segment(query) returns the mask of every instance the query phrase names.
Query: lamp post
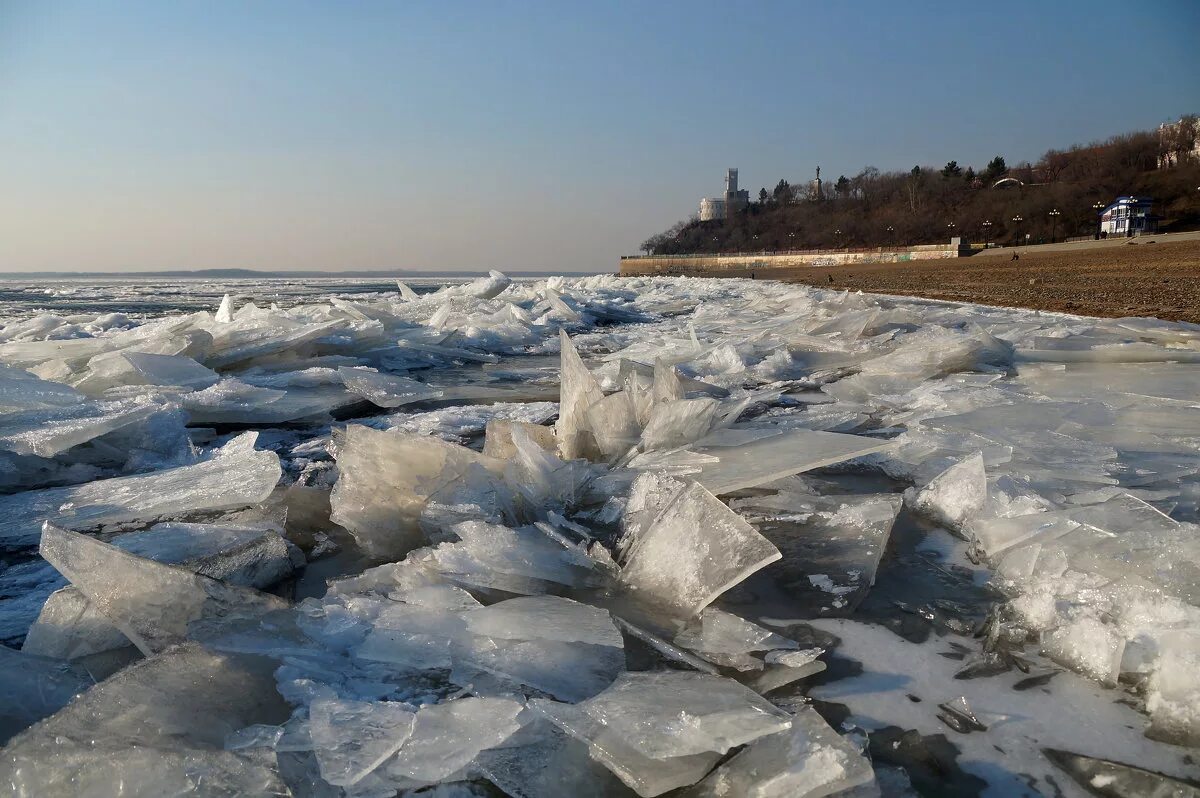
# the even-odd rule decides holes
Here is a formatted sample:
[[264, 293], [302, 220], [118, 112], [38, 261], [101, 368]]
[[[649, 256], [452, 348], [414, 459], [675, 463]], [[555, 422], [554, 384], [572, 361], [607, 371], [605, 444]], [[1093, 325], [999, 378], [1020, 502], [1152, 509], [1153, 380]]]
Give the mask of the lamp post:
[[1057, 208], [1053, 208], [1048, 214], [1051, 218], [1052, 226], [1051, 243], [1055, 243], [1057, 219], [1061, 214]]
[[990, 241], [990, 230], [993, 224], [990, 220], [985, 220], [981, 226], [983, 230], [985, 241], [985, 249]]
[[1022, 217], [1018, 214], [1011, 219], [1014, 225], [1014, 245], [1019, 246], [1019, 240], [1018, 236], [1017, 229], [1020, 223], [1024, 221]]
[[948, 222], [946, 226], [950, 237], [953, 237], [955, 228], [956, 228], [956, 224], [952, 221]]
[[893, 226], [889, 225], [886, 229], [886, 231], [889, 235], [889, 239], [892, 246], [895, 247], [895, 231]]
[[794, 251], [795, 247], [795, 243], [796, 233], [792, 231], [789, 235], [789, 249]]
[[838, 248], [842, 248], [841, 235], [842, 237], [842, 232], [839, 227], [838, 229], [835, 229], [834, 233], [837, 240], [837, 244]]
[[1101, 213], [1106, 206], [1103, 202], [1099, 201], [1091, 205], [1097, 217], [1097, 226], [1095, 234], [1095, 239], [1098, 240], [1101, 236], [1102, 217]]
[[755, 252], [759, 251], [758, 247], [758, 243], [759, 235], [755, 233], [752, 237], [752, 245]]

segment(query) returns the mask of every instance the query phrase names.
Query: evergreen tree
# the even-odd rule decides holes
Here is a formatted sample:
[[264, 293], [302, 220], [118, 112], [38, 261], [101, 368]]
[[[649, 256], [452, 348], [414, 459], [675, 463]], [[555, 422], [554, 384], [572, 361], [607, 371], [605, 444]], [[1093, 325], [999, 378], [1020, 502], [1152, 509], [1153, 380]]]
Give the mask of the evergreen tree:
[[998, 179], [1007, 173], [1008, 169], [1005, 160], [1002, 156], [998, 155], [990, 161], [985, 170], [984, 175], [986, 182], [992, 182]]
[[781, 179], [773, 190], [773, 199], [775, 203], [781, 205], [790, 203], [792, 196], [792, 188], [786, 180]]

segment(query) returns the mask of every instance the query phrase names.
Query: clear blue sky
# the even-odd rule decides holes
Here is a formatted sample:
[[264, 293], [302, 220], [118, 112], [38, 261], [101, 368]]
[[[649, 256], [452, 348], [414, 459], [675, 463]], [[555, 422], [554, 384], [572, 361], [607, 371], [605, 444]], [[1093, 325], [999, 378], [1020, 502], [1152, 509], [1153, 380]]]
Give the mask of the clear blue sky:
[[1049, 149], [1143, 128], [1200, 109], [1200, 1], [1119, 2], [676, 2], [225, 2], [11, 2], [0, 0], [0, 270], [141, 270], [172, 268], [348, 269], [383, 268], [610, 270], [645, 237], [694, 212], [699, 197], [719, 191], [725, 167], [737, 166], [748, 189], [808, 178], [817, 164], [830, 179], [872, 164], [884, 170], [957, 161], [978, 166], [997, 153], [1016, 163]]

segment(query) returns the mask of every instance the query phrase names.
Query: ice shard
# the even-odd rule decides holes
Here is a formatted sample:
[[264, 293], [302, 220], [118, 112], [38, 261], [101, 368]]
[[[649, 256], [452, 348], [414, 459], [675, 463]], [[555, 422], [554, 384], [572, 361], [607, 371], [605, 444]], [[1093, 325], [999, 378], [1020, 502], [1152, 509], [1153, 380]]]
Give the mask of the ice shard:
[[1157, 661], [1148, 686], [1147, 706], [1151, 719], [1148, 736], [1177, 744], [1200, 747], [1200, 685], [1196, 677], [1200, 670], [1200, 632], [1192, 630], [1174, 630], [1163, 636]]
[[793, 717], [791, 729], [755, 741], [719, 767], [689, 794], [699, 798], [723, 798], [727, 796], [750, 798], [809, 798], [837, 794], [872, 782], [875, 774], [870, 762], [856, 747], [840, 736], [810, 707], [802, 707]]
[[0, 362], [0, 411], [7, 413], [28, 410], [42, 410], [75, 406], [87, 402], [87, 397], [72, 387], [53, 381], [41, 379], [27, 371]]
[[572, 737], [544, 718], [527, 723], [500, 746], [481, 751], [471, 766], [513, 798], [559, 798], [565, 794], [576, 798], [617, 798], [633, 794], [615, 775], [589, 754], [588, 746]]
[[93, 685], [95, 681], [88, 671], [61, 660], [37, 656], [0, 646], [0, 744], [36, 722], [56, 712]]
[[697, 614], [722, 593], [754, 572], [779, 559], [779, 551], [742, 518], [699, 484], [692, 483], [676, 494], [670, 502], [632, 542], [619, 578], [640, 600], [663, 605], [688, 616]]
[[226, 293], [223, 297], [217, 310], [214, 314], [214, 321], [223, 324], [232, 323], [234, 319], [233, 304], [233, 300], [231, 295]]
[[289, 713], [275, 689], [271, 664], [253, 658], [213, 653], [192, 642], [128, 667], [93, 688], [60, 711], [11, 740], [0, 753], [0, 783], [10, 785], [16, 795], [280, 795], [288, 794], [275, 768], [274, 758], [223, 750], [226, 734], [256, 723], [281, 723]]
[[983, 509], [988, 497], [983, 455], [976, 453], [944, 471], [923, 488], [916, 492], [912, 500], [913, 508], [952, 530], [961, 531], [969, 520]]
[[370, 401], [379, 407], [390, 408], [438, 398], [442, 395], [442, 391], [432, 388], [424, 383], [404, 377], [355, 368], [341, 367], [337, 370], [348, 390]]
[[808, 430], [794, 430], [736, 446], [706, 447], [696, 445], [695, 452], [716, 456], [719, 462], [703, 465], [696, 479], [714, 494], [721, 495], [741, 489], [764, 484], [773, 480], [885, 450], [893, 446], [890, 442], [852, 435]]
[[579, 550], [566, 547], [534, 528], [524, 527], [516, 529], [472, 520], [450, 528], [461, 539], [457, 542], [441, 544], [432, 551], [431, 556], [440, 574], [448, 580], [468, 587], [498, 590], [513, 594], [528, 595], [560, 591], [565, 587], [581, 589], [601, 585], [601, 576], [595, 572], [595, 563]]
[[722, 757], [715, 751], [663, 759], [652, 758], [624, 739], [622, 731], [607, 726], [580, 707], [534, 698], [530, 703], [530, 707], [545, 716], [572, 737], [586, 745], [591, 758], [600, 763], [643, 798], [652, 798], [674, 789], [693, 784], [705, 776]]
[[[275, 531], [261, 528], [202, 524], [165, 523], [146, 531], [118, 536], [112, 543], [123, 550], [162, 563], [178, 565], [202, 575], [237, 585], [262, 589], [272, 586], [293, 573], [303, 556]], [[73, 585], [57, 591], [48, 597], [37, 619], [27, 634], [22, 650], [37, 655], [73, 659], [128, 645], [129, 641], [112, 622]]]
[[463, 292], [480, 299], [487, 300], [495, 298], [511, 285], [511, 279], [501, 272], [492, 270], [487, 277], [480, 278], [462, 287]]
[[40, 554], [65, 576], [124, 634], [145, 654], [151, 655], [188, 639], [210, 639], [243, 625], [249, 625], [266, 613], [289, 607], [286, 601], [252, 589], [234, 586], [175, 567], [139, 557], [90, 537], [46, 524], [41, 539]]
[[706, 674], [677, 671], [624, 673], [606, 690], [578, 707], [646, 756], [656, 759], [667, 759], [711, 752], [724, 753], [730, 749], [789, 728], [792, 722], [787, 714], [736, 681]]
[[49, 458], [60, 454], [71, 448], [112, 432], [144, 421], [164, 408], [161, 404], [133, 401], [120, 402], [90, 402], [65, 408], [6, 414], [0, 421], [0, 450]]
[[512, 440], [513, 430], [518, 429], [523, 430], [527, 437], [540, 447], [549, 452], [557, 451], [557, 442], [553, 428], [517, 420], [493, 419], [486, 423], [485, 441], [483, 455], [502, 460], [508, 460], [515, 456], [516, 448]]
[[366, 552], [376, 557], [397, 559], [424, 542], [419, 523], [422, 511], [430, 496], [463, 476], [471, 466], [479, 466], [497, 473], [502, 470], [502, 462], [435, 438], [394, 431], [380, 431], [359, 425], [349, 425], [337, 443], [338, 480], [331, 494], [332, 520], [347, 529]]
[[279, 458], [274, 452], [253, 450], [254, 433], [247, 433], [229, 444], [209, 459], [192, 465], [144, 474], [100, 480], [77, 486], [36, 490], [0, 497], [0, 547], [8, 548], [36, 544], [43, 521], [76, 530], [162, 518], [179, 518], [196, 511], [217, 511], [245, 507], [266, 500], [281, 476]]
[[221, 380], [218, 374], [187, 356], [126, 351], [104, 353], [89, 360], [87, 372], [73, 384], [77, 389], [90, 395], [100, 397], [110, 390], [132, 386], [151, 386], [161, 389], [188, 391], [206, 388]]
[[772, 579], [806, 614], [843, 614], [860, 604], [872, 585], [903, 501], [898, 494], [833, 495], [819, 496], [781, 492], [775, 495], [735, 500], [734, 505], [739, 511], [754, 515], [757, 529], [781, 551], [784, 559], [769, 572]]
[[492, 674], [514, 685], [524, 685], [550, 694], [564, 701], [579, 701], [596, 694], [611, 684], [626, 664], [622, 637], [605, 611], [560, 597], [544, 596], [513, 599], [465, 613], [469, 629], [477, 635], [473, 645], [460, 655], [463, 662]]
[[584, 364], [570, 338], [565, 331], [560, 331], [561, 356], [562, 362], [560, 376], [560, 411], [556, 431], [561, 456], [567, 460], [598, 455], [597, 445], [592, 431], [587, 421], [587, 410], [602, 399], [603, 395], [595, 379]]
[[362, 660], [389, 663], [394, 666], [415, 671], [432, 668], [451, 668], [456, 655], [471, 647], [473, 641], [465, 623], [459, 612], [443, 607], [431, 607], [413, 603], [398, 603], [385, 607], [379, 614], [363, 641], [354, 651], [354, 656]]
[[783, 649], [795, 649], [799, 647], [797, 643], [740, 617], [710, 606], [705, 610], [674, 638], [673, 643], [695, 652], [705, 659], [720, 665], [741, 670], [757, 670], [763, 667], [763, 660], [748, 656], [753, 652], [765, 652]]
[[679, 399], [662, 402], [655, 405], [642, 432], [640, 445], [644, 452], [678, 448], [696, 442], [710, 433], [717, 422], [717, 413], [723, 407], [720, 401], [706, 397], [691, 399]]
[[466, 697], [444, 703], [424, 706], [417, 712], [412, 733], [395, 758], [385, 766], [389, 774], [425, 783], [437, 783], [461, 771], [469, 765], [480, 752], [499, 745], [520, 728], [517, 716], [523, 709], [522, 703], [510, 699]]
[[325, 699], [313, 703], [310, 709], [310, 731], [322, 778], [331, 784], [346, 787], [355, 785], [397, 752], [413, 733], [415, 714], [408, 705], [392, 702]]
[[592, 433], [600, 454], [606, 460], [613, 460], [626, 453], [637, 444], [642, 433], [642, 428], [638, 421], [636, 408], [630, 394], [625, 391], [618, 391], [599, 400], [585, 411], [586, 424]]
[[471, 632], [477, 635], [505, 639], [528, 639], [533, 631], [538, 639], [585, 643], [602, 646], [622, 647], [622, 638], [607, 611], [557, 596], [531, 596], [511, 599], [467, 612], [464, 617]]

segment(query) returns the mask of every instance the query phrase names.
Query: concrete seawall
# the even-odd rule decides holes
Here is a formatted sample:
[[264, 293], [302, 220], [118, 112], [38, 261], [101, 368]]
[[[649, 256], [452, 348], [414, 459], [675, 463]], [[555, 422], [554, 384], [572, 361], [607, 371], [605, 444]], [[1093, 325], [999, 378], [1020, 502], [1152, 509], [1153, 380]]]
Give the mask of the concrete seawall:
[[971, 249], [959, 247], [956, 243], [918, 246], [900, 249], [838, 250], [748, 253], [710, 255], [630, 256], [620, 258], [620, 275], [627, 276], [680, 275], [717, 277], [761, 270], [767, 274], [774, 269], [787, 269], [805, 267], [818, 268], [861, 264], [896, 263], [954, 258], [971, 253]]

